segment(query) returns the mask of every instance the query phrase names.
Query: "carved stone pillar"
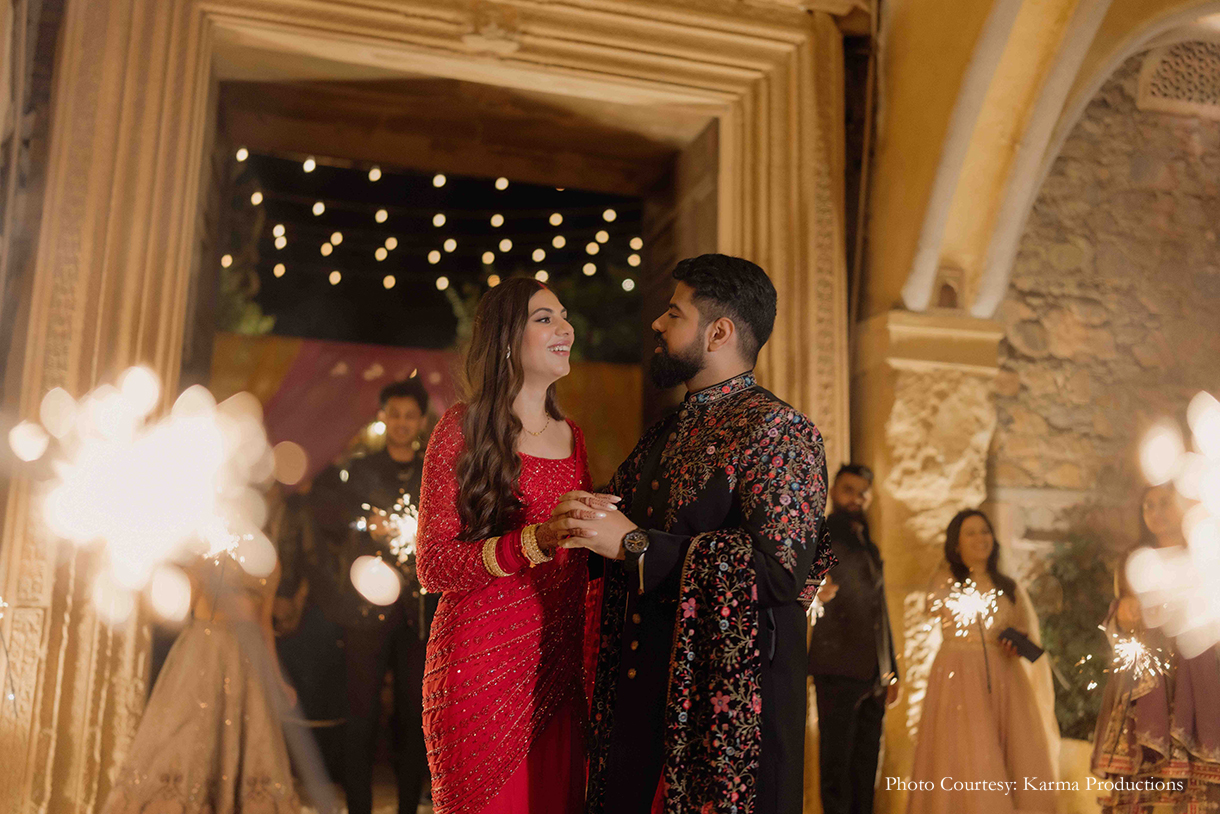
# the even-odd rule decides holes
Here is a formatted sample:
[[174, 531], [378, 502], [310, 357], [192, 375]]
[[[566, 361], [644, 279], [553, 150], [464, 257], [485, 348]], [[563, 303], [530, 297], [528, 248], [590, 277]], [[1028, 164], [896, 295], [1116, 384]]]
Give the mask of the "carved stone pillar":
[[991, 383], [998, 370], [997, 351], [1003, 328], [997, 323], [953, 314], [932, 315], [893, 310], [863, 323], [853, 379], [853, 448], [856, 459], [875, 469], [874, 497], [869, 512], [873, 534], [885, 560], [888, 599], [902, 676], [902, 701], [886, 715], [886, 745], [878, 812], [905, 811], [905, 794], [886, 792], [884, 776], [909, 777], [918, 720], [931, 657], [925, 618], [921, 615], [922, 595], [943, 554], [944, 531], [953, 514], [965, 506], [977, 507], [985, 501], [987, 455], [996, 422]]
[[[58, 385], [78, 395], [136, 361], [151, 365], [173, 391], [181, 350], [184, 294], [190, 271], [190, 219], [194, 217], [199, 163], [205, 129], [193, 127], [195, 107], [206, 104], [208, 76], [185, 43], [197, 42], [199, 15], [180, 0], [70, 0], [65, 11], [55, 76], [47, 183], [24, 352], [20, 414], [35, 418], [42, 393]], [[12, 606], [4, 621], [11, 652], [17, 700], [0, 706], [0, 810], [7, 812], [73, 812], [94, 810], [110, 789], [109, 769], [122, 755], [143, 706], [146, 687], [146, 633], [135, 619], [126, 628], [112, 630], [99, 621], [89, 604], [91, 557], [48, 539], [26, 481], [16, 480], [8, 492], [0, 554], [0, 590]]]

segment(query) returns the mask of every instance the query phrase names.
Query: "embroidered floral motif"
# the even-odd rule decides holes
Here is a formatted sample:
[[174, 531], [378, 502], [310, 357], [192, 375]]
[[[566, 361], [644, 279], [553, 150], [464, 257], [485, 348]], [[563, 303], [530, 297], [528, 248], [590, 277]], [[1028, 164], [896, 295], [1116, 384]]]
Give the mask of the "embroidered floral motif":
[[[761, 742], [758, 631], [758, 595], [754, 557], [756, 550], [774, 558], [786, 572], [800, 579], [800, 602], [810, 601], [834, 560], [821, 520], [826, 497], [824, 448], [820, 433], [806, 417], [757, 387], [749, 372], [723, 384], [688, 395], [677, 415], [657, 423], [646, 433], [607, 488], [624, 498], [620, 508], [628, 513], [646, 460], [665, 434], [659, 468], [667, 482], [668, 500], [658, 529], [671, 532], [679, 517], [711, 489], [725, 489], [740, 508], [741, 526], [699, 534], [691, 542], [683, 572], [672, 654], [665, 724], [666, 764], [661, 778], [666, 812], [673, 814], [701, 812], [752, 813], [755, 778]], [[601, 650], [592, 710], [588, 812], [602, 814], [609, 738], [613, 723], [624, 614], [609, 612], [602, 614]], [[604, 580], [604, 608], [625, 608], [629, 589], [622, 569], [609, 569]], [[813, 563], [807, 575], [795, 573]]]

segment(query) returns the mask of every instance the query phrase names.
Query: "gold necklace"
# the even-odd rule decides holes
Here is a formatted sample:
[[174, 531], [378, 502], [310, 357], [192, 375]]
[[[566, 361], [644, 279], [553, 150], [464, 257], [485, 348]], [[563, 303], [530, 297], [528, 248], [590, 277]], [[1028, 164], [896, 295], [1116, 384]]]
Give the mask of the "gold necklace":
[[529, 430], [523, 426], [523, 428], [526, 432], [532, 436], [537, 437], [541, 435], [548, 429], [551, 422], [551, 418], [548, 413], [543, 429], [537, 432], [533, 432]]

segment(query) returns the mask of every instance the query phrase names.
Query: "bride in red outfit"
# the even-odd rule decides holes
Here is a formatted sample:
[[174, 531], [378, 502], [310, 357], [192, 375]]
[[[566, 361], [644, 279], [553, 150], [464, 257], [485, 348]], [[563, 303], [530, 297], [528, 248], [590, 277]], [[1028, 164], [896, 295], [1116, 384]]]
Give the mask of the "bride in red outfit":
[[587, 567], [585, 550], [559, 548], [561, 535], [570, 535], [569, 520], [550, 521], [553, 508], [567, 491], [590, 489], [587, 459], [581, 431], [559, 413], [554, 396], [554, 382], [568, 374], [573, 330], [556, 295], [535, 280], [515, 278], [488, 291], [479, 302], [466, 368], [468, 399], [445, 412], [431, 437], [424, 464], [417, 550], [418, 575], [425, 590], [443, 593], [433, 624], [425, 668], [423, 717], [436, 814], [575, 814], [583, 808], [584, 777], [582, 647]]

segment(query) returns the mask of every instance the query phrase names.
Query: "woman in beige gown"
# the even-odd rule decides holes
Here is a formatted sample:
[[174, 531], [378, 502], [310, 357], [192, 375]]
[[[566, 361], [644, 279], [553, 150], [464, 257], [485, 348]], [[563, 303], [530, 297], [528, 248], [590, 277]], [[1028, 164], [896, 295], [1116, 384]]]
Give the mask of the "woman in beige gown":
[[267, 578], [250, 577], [228, 553], [214, 561], [203, 559], [189, 569], [196, 600], [190, 619], [169, 652], [115, 786], [102, 809], [102, 814], [299, 814], [301, 807], [295, 791], [278, 710], [295, 705], [295, 694], [283, 680], [275, 654], [270, 614], [281, 572], [278, 564]]
[[[998, 638], [1010, 626], [1037, 642], [1037, 620], [1025, 592], [998, 569], [999, 551], [989, 519], [976, 509], [958, 513], [947, 528], [946, 561], [931, 585], [928, 608], [941, 627], [943, 640], [930, 671], [917, 740], [907, 814], [998, 814], [1055, 811], [1053, 744], [1057, 746], [1058, 732], [1053, 716], [1053, 700], [1039, 699], [1028, 663], [1021, 659], [1012, 645]], [[997, 592], [985, 613], [964, 619], [954, 614], [972, 584], [979, 595], [990, 598], [989, 591]], [[1046, 670], [1046, 656], [1037, 670]], [[1050, 690], [1048, 670], [1044, 690]]]

